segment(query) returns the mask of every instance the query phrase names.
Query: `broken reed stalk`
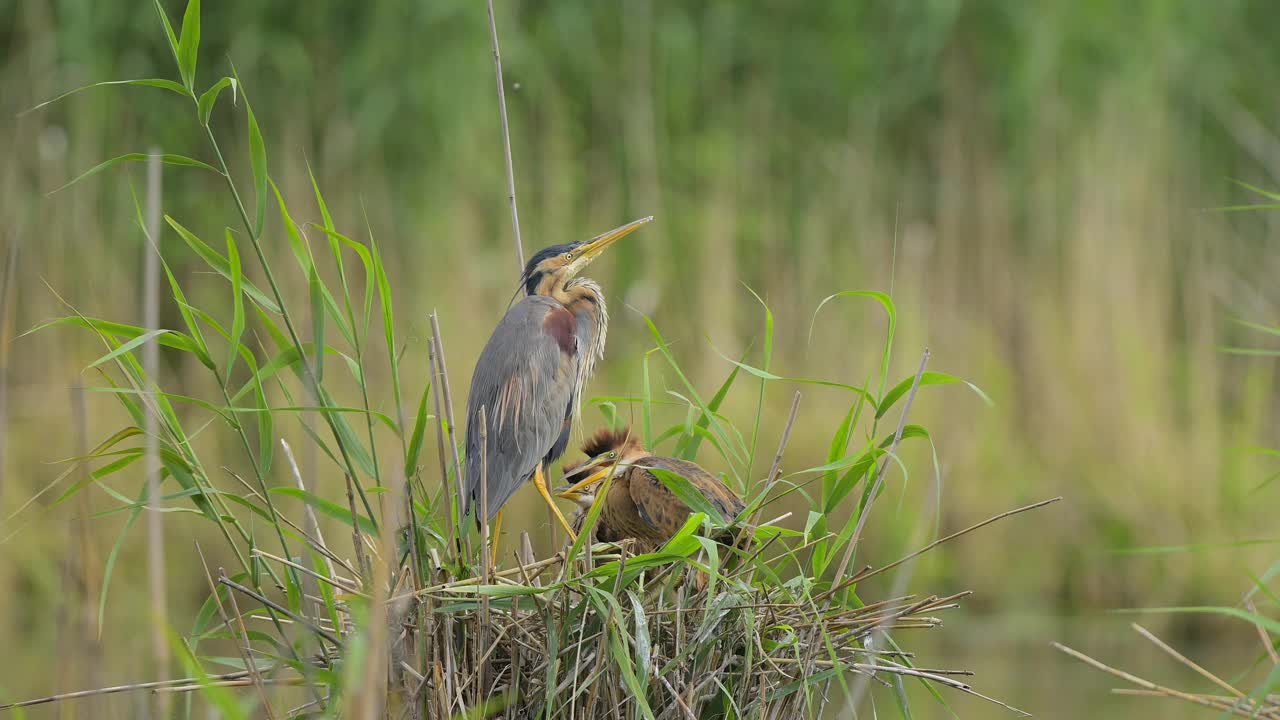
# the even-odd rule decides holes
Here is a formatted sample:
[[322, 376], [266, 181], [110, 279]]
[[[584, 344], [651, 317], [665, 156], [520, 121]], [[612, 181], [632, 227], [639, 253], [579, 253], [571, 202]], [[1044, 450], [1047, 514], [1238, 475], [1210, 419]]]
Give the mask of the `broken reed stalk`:
[[[163, 531], [163, 514], [160, 508], [160, 471], [158, 418], [154, 409], [145, 414], [145, 472], [147, 492], [147, 543], [148, 582], [152, 626], [151, 649], [155, 675], [163, 676], [169, 673], [169, 643], [161, 629], [168, 627], [165, 546]], [[143, 313], [143, 327], [150, 331], [159, 328], [159, 243], [161, 215], [162, 165], [159, 149], [152, 147], [147, 162], [147, 178], [145, 202], [146, 243], [142, 246], [144, 255], [142, 305]], [[159, 387], [158, 341], [154, 339], [142, 347], [142, 362], [144, 373], [155, 389]], [[168, 696], [159, 695], [154, 701], [157, 717], [168, 717], [170, 702]]]
[[[1234, 716], [1250, 718], [1280, 718], [1280, 706], [1269, 703], [1262, 703], [1252, 700], [1232, 700], [1190, 693], [1157, 684], [1135, 675], [1108, 665], [1074, 649], [1057, 642], [1051, 642], [1052, 647], [1096, 669], [1135, 685], [1150, 694], [1163, 697], [1176, 699], [1221, 711]], [[1136, 694], [1130, 690], [1121, 690], [1121, 694]]]
[[[1186, 692], [1151, 682], [1143, 678], [1105, 664], [1085, 654], [1057, 642], [1050, 643], [1052, 647], [1090, 666], [1137, 686], [1139, 689], [1121, 688], [1113, 689], [1114, 693], [1120, 694], [1171, 698], [1221, 711], [1226, 714], [1244, 717], [1280, 720], [1280, 703], [1275, 695], [1252, 696], [1192, 660], [1137, 623], [1131, 623], [1131, 629], [1176, 662], [1209, 681], [1226, 692], [1226, 696]], [[1274, 654], [1274, 645], [1270, 636], [1263, 632], [1259, 637], [1274, 667], [1280, 664], [1280, 658]]]

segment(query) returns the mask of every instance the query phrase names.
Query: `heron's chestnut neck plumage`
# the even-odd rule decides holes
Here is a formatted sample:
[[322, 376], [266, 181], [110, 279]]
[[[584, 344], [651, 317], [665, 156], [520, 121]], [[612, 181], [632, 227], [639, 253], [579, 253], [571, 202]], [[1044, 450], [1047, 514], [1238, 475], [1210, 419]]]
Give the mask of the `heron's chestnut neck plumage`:
[[594, 280], [573, 275], [580, 264], [574, 262], [574, 252], [582, 243], [546, 247], [530, 259], [523, 275], [525, 294], [549, 297], [557, 301], [573, 315], [576, 323], [578, 363], [574, 385], [575, 419], [580, 418], [580, 406], [583, 388], [592, 376], [596, 361], [603, 357], [608, 327], [608, 313], [603, 291]]

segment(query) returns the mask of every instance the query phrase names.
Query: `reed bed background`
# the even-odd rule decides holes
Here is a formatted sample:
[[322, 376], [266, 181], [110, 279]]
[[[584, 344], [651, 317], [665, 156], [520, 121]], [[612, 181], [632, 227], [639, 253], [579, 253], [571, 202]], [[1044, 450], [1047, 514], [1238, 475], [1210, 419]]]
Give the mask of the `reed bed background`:
[[[933, 366], [978, 384], [994, 405], [958, 389], [932, 389], [912, 411], [934, 440], [902, 451], [911, 475], [867, 529], [867, 542], [884, 561], [997, 511], [1058, 494], [1067, 501], [1037, 517], [1034, 530], [996, 526], [918, 562], [913, 579], [930, 587], [989, 589], [964, 602], [972, 634], [934, 648], [993, 678], [992, 693], [1044, 716], [1069, 716], [1104, 698], [1054, 696], [1054, 682], [1077, 676], [1046, 642], [1106, 649], [1112, 620], [1091, 615], [1115, 607], [1222, 604], [1247, 569], [1266, 568], [1275, 547], [1214, 545], [1270, 537], [1273, 459], [1241, 450], [1275, 443], [1275, 360], [1218, 352], [1244, 341], [1234, 317], [1275, 318], [1274, 215], [1204, 212], [1258, 200], [1228, 178], [1274, 187], [1278, 170], [1268, 69], [1276, 68], [1266, 4], [1167, 2], [1035, 11], [1020, 4], [941, 2], [916, 11], [858, 4], [783, 9], [722, 3], [498, 4], [526, 248], [587, 236], [639, 213], [659, 220], [592, 269], [616, 307], [608, 361], [592, 387], [597, 396], [639, 396], [652, 339], [641, 314], [654, 318], [695, 386], [715, 388], [743, 353], [760, 351], [764, 310], [743, 284], [762, 296], [776, 319], [771, 370], [783, 376], [826, 378], [857, 386], [878, 376], [885, 321], [874, 304], [816, 308], [827, 295], [853, 289], [890, 292], [898, 310], [894, 380], [915, 371], [914, 348], [930, 347]], [[398, 311], [404, 398], [419, 398], [428, 380], [429, 312], [437, 308], [457, 389], [511, 291], [514, 278], [488, 32], [481, 5], [444, 2], [372, 9], [232, 1], [204, 8], [200, 86], [236, 69], [249, 91], [284, 198], [300, 222], [323, 221], [312, 194], [308, 165], [340, 225], [377, 237]], [[144, 245], [125, 174], [116, 169], [47, 198], [44, 194], [107, 157], [150, 147], [210, 159], [166, 93], [135, 87], [85, 92], [36, 113], [16, 114], [63, 91], [105, 78], [170, 76], [171, 62], [148, 3], [0, 4], [0, 106], [5, 125], [0, 201], [6, 273], [0, 313], [0, 494], [14, 509], [65, 469], [49, 461], [81, 455], [123, 424], [112, 400], [74, 389], [96, 381], [82, 369], [102, 354], [91, 334], [64, 331], [14, 337], [72, 305], [98, 316], [141, 323]], [[147, 548], [140, 526], [121, 542], [102, 628], [97, 599], [124, 514], [86, 519], [113, 501], [84, 492], [3, 545], [4, 613], [4, 689], [11, 695], [139, 679], [148, 672]], [[163, 210], [211, 241], [236, 213], [216, 175], [165, 168]], [[806, 389], [799, 432], [791, 439], [787, 466], [820, 466], [848, 404], [843, 393]], [[189, 619], [209, 591], [181, 531], [167, 517], [169, 614]], [[1217, 653], [1257, 642], [1253, 629], [1185, 615], [1163, 615], [1152, 626]], [[226, 294], [173, 231], [156, 235], [198, 307]], [[212, 111], [234, 174], [249, 183], [249, 137], [227, 96]], [[196, 362], [161, 355], [160, 378], [189, 395], [216, 392]], [[793, 389], [778, 381], [765, 387], [760, 437], [779, 437]], [[342, 480], [309, 450], [297, 459], [319, 495], [343, 498]], [[530, 494], [510, 523], [529, 529], [539, 555], [547, 553], [545, 518]], [[292, 263], [277, 214], [267, 212], [268, 257]], [[749, 418], [757, 397], [750, 392], [728, 398], [723, 413]], [[680, 380], [654, 363], [651, 388], [680, 390]], [[307, 280], [283, 278], [284, 296], [306, 305]], [[202, 452], [233, 462], [235, 446], [210, 437]], [[1119, 554], [1115, 551], [1189, 545], [1199, 550]], [[180, 326], [178, 309], [162, 305], [160, 325]], [[382, 369], [371, 368], [370, 385], [389, 386]], [[1011, 668], [994, 655], [1025, 657]]]

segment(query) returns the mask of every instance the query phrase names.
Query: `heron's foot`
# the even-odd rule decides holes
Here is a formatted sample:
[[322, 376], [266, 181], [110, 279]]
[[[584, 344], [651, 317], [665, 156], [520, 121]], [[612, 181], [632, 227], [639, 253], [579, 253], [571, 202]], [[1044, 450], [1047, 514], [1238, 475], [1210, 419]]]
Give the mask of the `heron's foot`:
[[534, 474], [534, 483], [539, 493], [550, 508], [557, 519], [567, 534], [571, 541], [576, 541], [577, 537], [571, 526], [550, 495], [542, 465], [540, 463]]

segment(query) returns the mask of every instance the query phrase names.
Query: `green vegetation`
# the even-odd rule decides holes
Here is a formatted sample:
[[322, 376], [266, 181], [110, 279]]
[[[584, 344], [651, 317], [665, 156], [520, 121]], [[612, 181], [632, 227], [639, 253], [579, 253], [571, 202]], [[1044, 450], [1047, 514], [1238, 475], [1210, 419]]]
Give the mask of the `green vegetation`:
[[[584, 236], [639, 213], [659, 216], [646, 235], [594, 269], [616, 308], [608, 361], [592, 387], [607, 419], [630, 423], [678, 447], [745, 484], [761, 480], [785, 421], [795, 385], [741, 369], [717, 411], [725, 425], [692, 430], [724, 380], [738, 361], [780, 377], [829, 378], [881, 398], [916, 370], [915, 348], [929, 346], [937, 366], [978, 383], [996, 404], [948, 389], [922, 395], [910, 417], [939, 441], [908, 437], [897, 455], [911, 479], [896, 479], [864, 530], [875, 561], [889, 560], [992, 513], [1061, 493], [1068, 502], [1038, 516], [1033, 536], [1000, 525], [916, 566], [912, 582], [944, 593], [977, 588], [964, 619], [919, 649], [976, 671], [990, 693], [1040, 714], [1060, 702], [1036, 678], [1066, 670], [1044, 642], [1053, 636], [1097, 655], [1058, 619], [1105, 608], [1221, 604], [1246, 571], [1273, 561], [1273, 522], [1257, 509], [1274, 502], [1275, 457], [1238, 449], [1275, 445], [1275, 362], [1213, 352], [1248, 341], [1233, 315], [1273, 322], [1275, 265], [1269, 217], [1196, 210], [1252, 202], [1228, 177], [1267, 187], [1273, 180], [1271, 6], [1263, 1], [1088, 3], [1051, 7], [957, 0], [919, 4], [849, 3], [788, 8], [726, 2], [498, 4], [527, 248]], [[16, 591], [0, 598], [6, 698], [151, 678], [149, 635], [137, 436], [100, 449], [100, 478], [50, 459], [85, 456], [122, 426], [122, 414], [102, 393], [66, 393], [111, 372], [120, 402], [169, 407], [165, 480], [173, 622], [195, 617], [209, 591], [188, 541], [198, 538], [211, 566], [288, 588], [298, 574], [251, 552], [282, 553], [273, 512], [302, 524], [310, 506], [335, 546], [349, 535], [344, 469], [355, 470], [352, 497], [372, 539], [401, 478], [436, 489], [437, 446], [428, 365], [429, 311], [437, 307], [457, 389], [514, 283], [484, 8], [463, 0], [376, 7], [229, 0], [205, 5], [195, 76], [196, 103], [147, 2], [0, 3], [0, 153], [0, 393], [0, 493], [8, 516], [44, 487], [55, 486], [5, 527], [0, 578]], [[97, 326], [117, 344], [105, 348], [96, 332], [23, 332], [72, 309], [140, 328], [139, 271], [146, 248], [127, 177], [143, 188], [132, 161], [45, 198], [99, 161], [152, 147], [211, 167], [166, 165], [163, 208], [175, 221], [154, 238], [185, 301], [163, 305], [159, 378], [137, 376], [126, 350], [82, 375], [86, 365], [141, 336], [117, 325]], [[783, 470], [822, 466], [857, 394], [845, 388], [807, 387]], [[810, 318], [825, 296], [847, 287], [884, 290], [902, 313], [887, 366], [878, 303], [842, 301]], [[100, 87], [19, 116], [43, 100], [103, 78], [170, 78], [176, 87]], [[541, 513], [521, 495], [507, 528], [530, 528], [537, 557], [550, 554]], [[1143, 622], [1172, 640], [1204, 638], [1196, 617], [1166, 616]], [[779, 503], [795, 532], [824, 498], [794, 492]], [[875, 417], [867, 405], [851, 438], [879, 444], [897, 416]], [[766, 366], [760, 306], [741, 285], [752, 287], [779, 318]], [[1190, 545], [1241, 545], [1228, 553], [1132, 554], [1127, 550]], [[294, 491], [291, 469], [270, 435], [288, 437], [308, 488]], [[1214, 651], [1255, 642], [1253, 634], [1213, 634]], [[384, 322], [381, 280], [396, 292], [395, 316]], [[311, 397], [305, 369], [312, 366], [330, 397]], [[269, 179], [255, 168], [254, 149], [268, 148]], [[239, 275], [241, 319], [226, 292]], [[849, 520], [842, 510], [823, 529], [839, 534]], [[203, 122], [216, 128], [228, 179]], [[662, 329], [669, 360], [643, 318]], [[279, 271], [276, 296], [260, 262]], [[146, 395], [152, 381], [181, 396]], [[276, 310], [289, 310], [300, 348]], [[69, 487], [85, 488], [39, 515]], [[295, 555], [307, 546], [283, 532]], [[262, 136], [250, 133], [249, 101]]]
[[[940, 626], [934, 614], [957, 607], [964, 594], [903, 595], [907, 558], [875, 569], [853, 565], [872, 506], [886, 493], [886, 474], [905, 440], [931, 440], [926, 429], [905, 420], [920, 387], [961, 382], [948, 374], [926, 371], [927, 350], [915, 375], [889, 385], [897, 308], [884, 292], [847, 291], [826, 298], [874, 301], [888, 316], [878, 379], [863, 386], [778, 376], [771, 371], [775, 321], [767, 304], [758, 367], [736, 360], [714, 395], [705, 400], [652, 320], [644, 318], [655, 347], [644, 355], [645, 377], [657, 357], [680, 383], [666, 401], [647, 388], [639, 397], [592, 400], [615, 423], [623, 404], [641, 408], [645, 444], [693, 461], [705, 444], [727, 468], [726, 477], [746, 501], [736, 544], [709, 540], [724, 517], [695, 511], [681, 531], [653, 553], [633, 554], [629, 546], [588, 543], [602, 508], [593, 506], [576, 541], [545, 561], [525, 553], [513, 568], [490, 567], [482, 538], [473, 544], [457, 501], [458, 455], [442, 339], [433, 319], [431, 379], [412, 418], [405, 413], [391, 284], [376, 240], [356, 240], [338, 231], [315, 177], [310, 182], [323, 223], [296, 223], [272, 177], [263, 136], [242, 80], [229, 75], [203, 89], [196, 81], [201, 33], [200, 1], [190, 0], [177, 34], [157, 3], [182, 83], [154, 78], [85, 86], [134, 85], [184, 96], [204, 129], [216, 166], [182, 155], [128, 153], [97, 164], [61, 189], [130, 162], [149, 161], [210, 172], [223, 178], [241, 223], [224, 229], [225, 254], [168, 214], [165, 223], [230, 289], [230, 308], [207, 309], [175, 275], [164, 252], [160, 258], [183, 329], [152, 329], [88, 316], [68, 303], [72, 314], [38, 325], [31, 333], [68, 325], [92, 331], [106, 352], [88, 364], [133, 423], [114, 432], [6, 519], [21, 518], [42, 495], [58, 493], [44, 513], [94, 486], [106, 492], [129, 517], [105, 565], [97, 622], [103, 624], [117, 554], [135, 521], [153, 503], [174, 514], [175, 531], [198, 518], [213, 525], [235, 567], [214, 572], [196, 544], [210, 592], [187, 635], [168, 637], [188, 679], [170, 684], [168, 691], [199, 690], [223, 717], [484, 717], [511, 708], [530, 718], [822, 716], [838, 686], [837, 707], [860, 705], [868, 678], [878, 677], [908, 716], [904, 679], [922, 682], [945, 708], [939, 687], [974, 693], [949, 670], [922, 670], [888, 633]], [[780, 463], [798, 414], [799, 392], [768, 475], [754, 475], [765, 386], [774, 381], [845, 390], [850, 404], [822, 465], [783, 474]], [[328, 461], [317, 473], [343, 477], [347, 506], [311, 490], [282, 439], [297, 486], [273, 482], [278, 435], [294, 425]], [[149, 341], [200, 364], [218, 391], [211, 399], [169, 390], [139, 356]], [[245, 110], [251, 182], [236, 182], [210, 118], [224, 90]], [[281, 289], [283, 274], [267, 257], [266, 211], [272, 199], [309, 302], [290, 302]], [[134, 498], [115, 488], [146, 453], [148, 432], [156, 434], [159, 484]], [[749, 434], [721, 411], [740, 376], [760, 380]], [[225, 433], [247, 478], [228, 467], [215, 474], [201, 441]], [[762, 518], [786, 496], [799, 495], [808, 509], [801, 531]], [[316, 510], [350, 529], [354, 563], [322, 536]], [[901, 565], [893, 591], [869, 604], [858, 595], [864, 582]], [[430, 482], [421, 449], [432, 426], [442, 449], [438, 482]], [[699, 497], [684, 478], [667, 472], [661, 477], [679, 497]], [[686, 419], [664, 429], [653, 423], [657, 404]], [[136, 225], [154, 247], [142, 205], [134, 195]], [[385, 371], [390, 389], [372, 386], [369, 369]], [[344, 404], [333, 388], [346, 384], [358, 400]], [[881, 427], [900, 403], [896, 429]], [[386, 412], [370, 404], [379, 395], [390, 401]], [[379, 434], [399, 448], [378, 447]]]

